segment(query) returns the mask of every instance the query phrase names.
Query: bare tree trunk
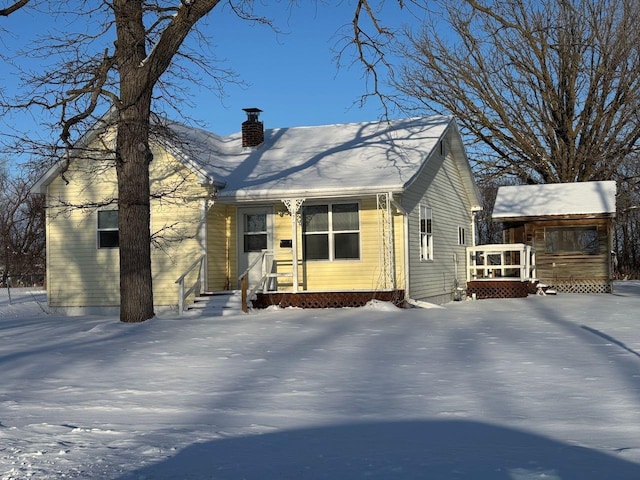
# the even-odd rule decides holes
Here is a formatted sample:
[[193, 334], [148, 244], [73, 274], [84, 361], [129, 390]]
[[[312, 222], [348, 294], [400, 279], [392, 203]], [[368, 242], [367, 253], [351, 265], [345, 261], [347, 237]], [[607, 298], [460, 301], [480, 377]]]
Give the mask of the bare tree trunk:
[[140, 101], [141, 105], [135, 105], [121, 111], [118, 125], [116, 163], [119, 198], [120, 302], [120, 319], [124, 322], [140, 322], [146, 320], [154, 316], [151, 265], [150, 200], [149, 166], [152, 156], [149, 146], [149, 102]]
[[116, 164], [119, 213], [118, 217], [120, 268], [120, 320], [124, 322], [142, 322], [154, 316], [151, 264], [150, 201], [150, 190], [149, 167], [152, 157], [149, 141], [151, 102], [154, 83], [149, 81], [148, 69], [142, 67], [146, 57], [145, 32], [142, 20], [142, 2], [117, 0], [114, 5], [118, 39], [116, 53], [120, 86], [120, 101], [118, 105], [118, 125], [116, 143]]

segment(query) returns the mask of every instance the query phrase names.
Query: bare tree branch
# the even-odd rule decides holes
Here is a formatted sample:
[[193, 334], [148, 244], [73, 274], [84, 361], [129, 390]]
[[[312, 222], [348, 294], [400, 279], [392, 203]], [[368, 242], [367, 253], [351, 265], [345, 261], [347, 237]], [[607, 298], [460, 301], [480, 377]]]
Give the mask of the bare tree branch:
[[634, 26], [640, 11], [638, 0], [559, 0], [490, 2], [466, 0], [461, 2], [439, 2], [444, 19], [426, 25], [421, 33], [409, 33], [410, 47], [404, 52], [410, 60], [404, 68], [399, 86], [406, 94], [417, 101], [419, 108], [438, 113], [448, 113], [457, 116], [473, 142], [470, 150], [481, 174], [491, 176], [512, 175], [525, 182], [566, 182], [610, 179], [626, 157], [640, 149], [640, 125], [638, 114], [640, 107], [640, 35]]
[[8, 16], [16, 11], [20, 9], [28, 4], [30, 0], [20, 0], [16, 2], [15, 2], [7, 7], [2, 9], [0, 9], [0, 16]]

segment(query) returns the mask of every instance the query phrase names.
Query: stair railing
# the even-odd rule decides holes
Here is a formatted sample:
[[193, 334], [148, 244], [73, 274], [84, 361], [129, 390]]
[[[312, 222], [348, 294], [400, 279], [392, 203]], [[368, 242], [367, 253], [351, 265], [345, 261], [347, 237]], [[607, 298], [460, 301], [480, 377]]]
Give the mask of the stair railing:
[[[202, 293], [202, 265], [206, 255], [202, 254], [175, 282], [178, 286], [178, 312], [180, 316], [184, 313], [185, 300], [194, 292], [197, 294]], [[185, 288], [185, 278], [197, 267], [199, 267], [197, 276], [194, 283], [189, 288]]]
[[[267, 279], [269, 278], [274, 257], [274, 253], [273, 250], [264, 249], [260, 253], [240, 276], [238, 279], [242, 297], [241, 298], [243, 312], [248, 312], [248, 299], [259, 290], [265, 288]], [[259, 264], [261, 265], [261, 274], [259, 279], [255, 285], [249, 285], [248, 280], [249, 273]]]

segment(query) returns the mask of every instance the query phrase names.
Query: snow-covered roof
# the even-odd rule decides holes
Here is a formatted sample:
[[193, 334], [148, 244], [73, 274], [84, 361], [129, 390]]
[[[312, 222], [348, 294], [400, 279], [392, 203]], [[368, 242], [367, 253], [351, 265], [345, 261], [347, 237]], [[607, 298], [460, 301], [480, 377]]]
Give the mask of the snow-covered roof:
[[435, 116], [431, 117], [377, 122], [329, 125], [313, 127], [299, 127], [265, 130], [265, 142], [254, 150], [242, 149], [240, 133], [224, 137], [203, 130], [177, 125], [171, 126], [178, 132], [181, 142], [188, 147], [180, 149], [185, 157], [199, 164], [218, 188], [218, 200], [231, 199], [238, 201], [298, 196], [309, 198], [314, 196], [349, 195], [380, 192], [400, 192], [410, 184], [435, 149], [450, 125], [455, 125], [453, 117]]
[[616, 181], [599, 181], [597, 182], [589, 182], [531, 185], [505, 186], [499, 187], [493, 211], [492, 218], [498, 220], [512, 218], [569, 215], [615, 215], [616, 207], [615, 199], [616, 193]]

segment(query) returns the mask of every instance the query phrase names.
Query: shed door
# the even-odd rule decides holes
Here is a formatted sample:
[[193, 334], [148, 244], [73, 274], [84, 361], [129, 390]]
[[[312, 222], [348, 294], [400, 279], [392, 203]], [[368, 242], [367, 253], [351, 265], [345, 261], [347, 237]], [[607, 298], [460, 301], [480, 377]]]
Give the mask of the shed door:
[[[239, 228], [238, 237], [238, 272], [241, 274], [260, 256], [263, 250], [273, 248], [272, 207], [254, 207], [252, 208], [241, 208], [238, 212], [239, 216], [238, 221]], [[250, 285], [254, 285], [260, 280], [261, 272], [261, 265], [257, 264], [250, 272], [248, 280]]]

